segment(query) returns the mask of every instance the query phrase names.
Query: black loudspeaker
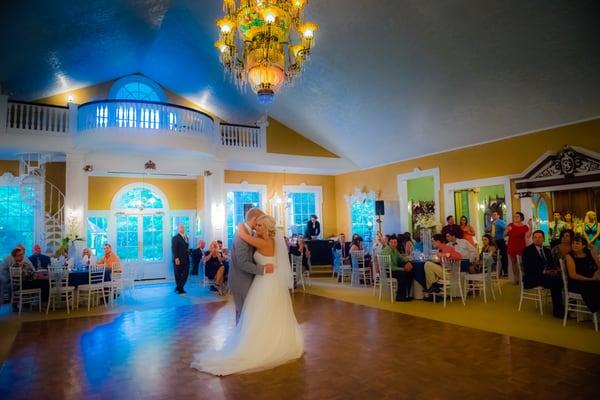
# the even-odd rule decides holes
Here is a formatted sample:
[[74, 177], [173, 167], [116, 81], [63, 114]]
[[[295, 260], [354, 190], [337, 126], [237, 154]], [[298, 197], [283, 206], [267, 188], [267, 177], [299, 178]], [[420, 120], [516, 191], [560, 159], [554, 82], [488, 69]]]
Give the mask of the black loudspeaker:
[[253, 208], [253, 204], [251, 203], [246, 203], [243, 205], [244, 209], [244, 217], [245, 217], [248, 211], [252, 208]]
[[381, 215], [385, 215], [384, 202], [383, 200], [376, 200], [375, 203], [375, 214], [379, 216]]

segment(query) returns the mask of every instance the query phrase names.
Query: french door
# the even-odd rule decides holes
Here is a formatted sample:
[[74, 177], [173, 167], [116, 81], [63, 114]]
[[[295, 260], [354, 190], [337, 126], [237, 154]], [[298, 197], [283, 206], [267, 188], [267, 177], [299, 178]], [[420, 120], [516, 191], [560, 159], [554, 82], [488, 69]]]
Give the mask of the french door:
[[167, 260], [169, 252], [167, 236], [165, 234], [165, 217], [163, 213], [156, 212], [134, 214], [116, 214], [116, 236], [117, 252], [123, 263], [128, 264], [134, 267], [137, 280], [158, 279], [165, 279], [168, 275], [168, 264]]

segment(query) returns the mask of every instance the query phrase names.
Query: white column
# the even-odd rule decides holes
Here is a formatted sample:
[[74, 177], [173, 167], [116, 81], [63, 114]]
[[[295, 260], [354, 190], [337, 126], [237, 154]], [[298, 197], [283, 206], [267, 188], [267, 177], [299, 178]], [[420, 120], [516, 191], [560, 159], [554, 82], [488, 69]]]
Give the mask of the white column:
[[66, 153], [66, 160], [65, 215], [65, 234], [71, 236], [76, 235], [86, 240], [87, 231], [86, 226], [88, 196], [88, 178], [87, 174], [83, 169], [85, 162], [85, 155], [77, 153]]
[[225, 243], [226, 235], [226, 220], [224, 178], [224, 167], [222, 163], [215, 163], [205, 172], [204, 183], [204, 202], [205, 216], [204, 220], [205, 236], [208, 243], [213, 240], [221, 240]]

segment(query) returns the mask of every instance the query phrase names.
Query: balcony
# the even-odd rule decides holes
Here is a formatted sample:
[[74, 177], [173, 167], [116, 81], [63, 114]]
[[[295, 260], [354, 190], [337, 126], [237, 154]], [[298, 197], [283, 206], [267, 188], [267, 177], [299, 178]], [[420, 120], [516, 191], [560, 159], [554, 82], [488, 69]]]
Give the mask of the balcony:
[[8, 100], [7, 96], [0, 96], [0, 134], [12, 135], [20, 143], [32, 143], [31, 135], [44, 136], [47, 140], [35, 141], [41, 146], [53, 141], [53, 147], [91, 149], [106, 146], [141, 146], [193, 150], [211, 153], [221, 153], [236, 150], [266, 152], [266, 138], [265, 129], [257, 126], [229, 124], [216, 121], [209, 115], [200, 111], [177, 105], [143, 101], [104, 100], [91, 102], [80, 105], [70, 104], [66, 107]]

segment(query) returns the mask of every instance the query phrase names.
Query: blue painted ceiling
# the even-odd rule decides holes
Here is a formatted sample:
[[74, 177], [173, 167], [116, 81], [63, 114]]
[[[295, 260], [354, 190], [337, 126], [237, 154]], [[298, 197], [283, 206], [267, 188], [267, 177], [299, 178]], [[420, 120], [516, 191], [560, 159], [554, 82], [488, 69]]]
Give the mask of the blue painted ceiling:
[[[562, 1], [382, 0], [312, 0], [307, 8], [307, 17], [321, 24], [316, 47], [300, 82], [280, 93], [267, 113], [361, 167], [365, 167], [459, 147], [600, 115], [600, 2], [593, 0]], [[217, 32], [213, 21], [221, 15], [221, 0], [24, 0], [1, 2], [0, 11], [0, 83], [4, 92], [16, 98], [33, 99], [137, 72], [146, 75], [225, 119], [236, 122], [255, 122], [265, 111], [249, 91], [242, 95], [224, 75], [213, 45]]]

